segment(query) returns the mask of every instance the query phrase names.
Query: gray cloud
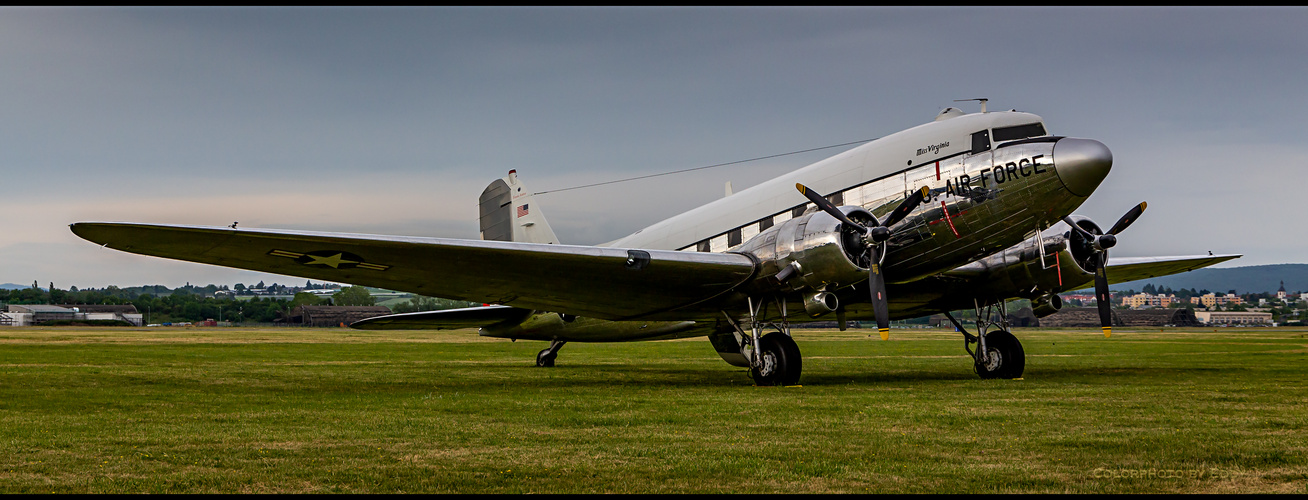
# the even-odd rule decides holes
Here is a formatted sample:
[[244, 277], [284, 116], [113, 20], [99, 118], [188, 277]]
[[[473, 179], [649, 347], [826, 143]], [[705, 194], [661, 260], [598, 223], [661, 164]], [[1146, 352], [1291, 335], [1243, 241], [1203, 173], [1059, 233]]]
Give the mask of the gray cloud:
[[[1304, 261], [1300, 250], [1308, 225], [1294, 206], [1306, 128], [1298, 115], [1308, 107], [1305, 8], [5, 8], [0, 14], [0, 156], [6, 188], [0, 206], [13, 220], [0, 243], [0, 282], [51, 282], [85, 285], [246, 281], [250, 273], [136, 257], [112, 260], [66, 230], [69, 222], [117, 217], [146, 222], [259, 225], [272, 227], [476, 238], [474, 202], [484, 184], [515, 167], [534, 190], [547, 190], [881, 136], [928, 121], [954, 98], [990, 97], [992, 110], [1013, 108], [1042, 114], [1055, 134], [1098, 138], [1114, 149], [1115, 171], [1080, 212], [1109, 224], [1141, 199], [1151, 206], [1114, 255], [1244, 252], [1238, 265]], [[822, 157], [811, 155], [545, 196], [540, 200], [560, 236], [571, 243], [602, 243], [719, 196], [726, 179], [738, 190]]]

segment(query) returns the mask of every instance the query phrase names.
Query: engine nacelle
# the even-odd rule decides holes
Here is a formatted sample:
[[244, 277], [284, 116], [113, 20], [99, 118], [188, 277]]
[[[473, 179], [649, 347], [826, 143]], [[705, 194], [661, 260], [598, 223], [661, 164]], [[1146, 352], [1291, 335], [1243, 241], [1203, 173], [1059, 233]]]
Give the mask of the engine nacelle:
[[[1093, 274], [1098, 266], [1097, 260], [1093, 258], [1095, 252], [1102, 249], [1096, 247], [1095, 242], [1088, 239], [1079, 232], [1070, 229], [1062, 235], [1068, 242], [1068, 246], [1077, 266], [1087, 272]], [[1104, 234], [1102, 229], [1092, 220], [1087, 217], [1078, 215], [1068, 216], [1076, 225], [1090, 233], [1096, 235]]]
[[1068, 252], [1068, 240], [1061, 235], [1043, 237], [1038, 242], [1030, 240], [975, 262], [960, 267], [948, 273], [955, 276], [975, 278], [975, 282], [984, 284], [984, 288], [976, 291], [978, 295], [992, 294], [1033, 299], [1033, 309], [1038, 306], [1034, 301], [1043, 299], [1049, 303], [1039, 311], [1037, 315], [1053, 314], [1061, 304], [1061, 299], [1056, 307], [1052, 302], [1061, 285], [1059, 273], [1061, 268], [1064, 277], [1083, 276], [1089, 273], [1072, 261], [1074, 256]]
[[[859, 230], [845, 227], [840, 221], [822, 211], [816, 211], [783, 222], [755, 236], [733, 251], [751, 254], [760, 262], [759, 278], [751, 286], [763, 291], [778, 291], [785, 292], [807, 290], [822, 291], [831, 290], [866, 280], [868, 276], [868, 252]], [[851, 220], [870, 226], [875, 225], [875, 217], [860, 207], [846, 206], [840, 208]], [[814, 307], [822, 310], [825, 299], [813, 301]], [[808, 305], [812, 296], [806, 299], [806, 310], [813, 314]]]

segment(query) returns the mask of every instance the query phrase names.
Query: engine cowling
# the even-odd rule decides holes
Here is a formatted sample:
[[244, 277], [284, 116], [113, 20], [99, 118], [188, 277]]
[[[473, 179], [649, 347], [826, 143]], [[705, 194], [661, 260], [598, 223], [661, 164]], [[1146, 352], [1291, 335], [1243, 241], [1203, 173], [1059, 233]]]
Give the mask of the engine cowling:
[[[1076, 265], [1086, 272], [1093, 274], [1097, 268], [1098, 264], [1094, 256], [1096, 249], [1093, 242], [1088, 239], [1078, 231], [1069, 230], [1063, 234], [1063, 238], [1067, 241], [1069, 250], [1074, 258]], [[1104, 234], [1103, 230], [1089, 218], [1078, 215], [1068, 216], [1076, 225], [1090, 233], [1096, 235]]]
[[[751, 286], [761, 291], [826, 291], [854, 284], [868, 278], [868, 253], [860, 231], [854, 228], [847, 228], [838, 220], [824, 212], [814, 211], [786, 221], [757, 235], [733, 251], [753, 255], [760, 263], [759, 276]], [[839, 208], [853, 221], [867, 225], [875, 225], [875, 217], [860, 207], [846, 206]], [[824, 309], [824, 300], [813, 301], [814, 310]]]

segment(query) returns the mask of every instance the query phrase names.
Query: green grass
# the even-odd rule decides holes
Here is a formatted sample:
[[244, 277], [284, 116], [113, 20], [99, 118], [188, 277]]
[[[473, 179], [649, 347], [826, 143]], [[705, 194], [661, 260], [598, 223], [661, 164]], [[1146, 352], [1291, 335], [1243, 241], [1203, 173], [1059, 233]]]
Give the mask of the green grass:
[[754, 387], [745, 370], [721, 362], [706, 340], [566, 345], [552, 369], [535, 368], [534, 355], [545, 343], [482, 339], [470, 332], [368, 332], [339, 329], [85, 328], [0, 328], [0, 493], [231, 492], [691, 493], [848, 492], [1304, 492], [1308, 477], [1308, 329], [1219, 329], [1115, 330], [1112, 340], [1086, 330], [1017, 330], [1028, 356], [1024, 380], [980, 380], [972, 373], [959, 336], [938, 331], [894, 331], [888, 343], [865, 331], [795, 331], [804, 359], [803, 387]]

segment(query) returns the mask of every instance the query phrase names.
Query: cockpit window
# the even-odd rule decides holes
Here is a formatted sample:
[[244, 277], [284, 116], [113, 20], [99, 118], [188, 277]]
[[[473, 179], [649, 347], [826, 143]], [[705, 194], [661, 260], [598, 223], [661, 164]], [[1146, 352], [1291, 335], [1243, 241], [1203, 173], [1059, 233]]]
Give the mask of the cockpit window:
[[976, 132], [971, 135], [972, 143], [971, 153], [975, 154], [990, 150], [991, 145], [988, 131], [982, 130], [983, 131]]
[[1040, 122], [993, 129], [993, 138], [996, 142], [1000, 142], [1047, 135], [1046, 131]]

